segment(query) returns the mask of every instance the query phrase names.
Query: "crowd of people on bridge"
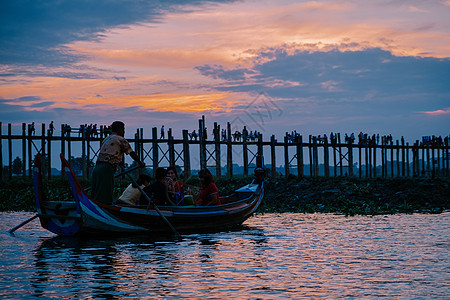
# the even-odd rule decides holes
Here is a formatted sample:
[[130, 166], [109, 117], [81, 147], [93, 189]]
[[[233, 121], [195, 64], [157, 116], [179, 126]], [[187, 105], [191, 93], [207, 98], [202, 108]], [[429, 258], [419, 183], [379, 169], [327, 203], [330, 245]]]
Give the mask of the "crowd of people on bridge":
[[66, 124], [62, 124], [62, 136], [68, 137], [71, 136], [71, 133], [77, 133], [79, 137], [83, 137], [83, 133], [85, 138], [89, 139], [90, 138], [98, 138], [102, 134], [105, 136], [111, 133], [111, 125], [108, 126], [104, 125], [99, 126], [96, 124], [91, 124], [82, 124], [77, 128], [72, 128], [70, 125]]
[[[258, 131], [254, 130], [248, 131], [245, 125], [242, 130], [235, 130], [231, 135], [231, 141], [235, 142], [239, 142], [244, 141], [245, 136], [248, 141], [256, 141], [262, 134]], [[216, 133], [214, 128], [212, 134], [212, 140], [216, 142], [216, 136], [218, 137], [219, 141], [226, 142], [228, 141], [228, 135], [227, 130], [221, 129], [219, 133]], [[193, 140], [197, 141], [199, 137], [199, 133], [194, 129], [193, 131], [188, 133], [188, 136], [191, 141]], [[204, 128], [203, 133], [203, 140], [208, 140], [207, 132], [207, 128]]]
[[[236, 130], [231, 134], [232, 141], [234, 142], [238, 142], [242, 141], [246, 138], [247, 141], [251, 141], [252, 142], [257, 140], [261, 135], [261, 133], [255, 130], [255, 131], [251, 130], [249, 133], [245, 125], [242, 131]], [[227, 133], [225, 129], [221, 129], [221, 141], [227, 142], [228, 138]], [[213, 135], [214, 141], [215, 139], [215, 135]]]
[[434, 136], [426, 136], [422, 137], [422, 141], [423, 145], [428, 146], [441, 146], [448, 145], [449, 140], [449, 136], [444, 137], [444, 139], [440, 136], [436, 136], [432, 135]]
[[[78, 137], [82, 137], [84, 132], [84, 138], [96, 138], [106, 136], [111, 133], [111, 126], [92, 124], [82, 124], [77, 128], [73, 128], [67, 124], [62, 124], [62, 136], [69, 137], [73, 133], [78, 134]], [[384, 145], [388, 145], [393, 142], [393, 138], [391, 134], [382, 136], [379, 134], [368, 134], [361, 131], [357, 136], [357, 145], [365, 146]], [[242, 130], [236, 130], [230, 135], [233, 142], [241, 142], [246, 137], [249, 142], [257, 141], [261, 134], [259, 131], [255, 130], [248, 131], [245, 125]], [[429, 146], [442, 146], [448, 144], [449, 136], [444, 137], [432, 135], [432, 136], [422, 136], [422, 145]], [[319, 135], [315, 137], [319, 144], [331, 143], [331, 145], [335, 145], [339, 143], [338, 134], [331, 132], [329, 136], [329, 141], [327, 134]], [[228, 133], [226, 129], [221, 129], [219, 133], [212, 131], [212, 140], [216, 142], [216, 136], [223, 142], [228, 142]], [[287, 143], [294, 143], [298, 142], [301, 135], [295, 129], [289, 133], [286, 133]], [[356, 140], [355, 133], [348, 134], [344, 133], [344, 144], [354, 144]], [[195, 129], [188, 133], [188, 139], [197, 141], [199, 137], [199, 133]], [[34, 121], [28, 125], [28, 135], [35, 135], [36, 131]], [[52, 136], [55, 130], [54, 121], [50, 122], [48, 131], [48, 135]], [[160, 129], [160, 139], [165, 139], [165, 127], [163, 124]], [[203, 131], [203, 140], [208, 140], [207, 129], [206, 126]]]
[[[366, 133], [360, 132], [358, 135], [358, 141], [357, 145], [362, 145], [360, 146], [368, 145], [366, 146], [380, 145], [380, 139], [382, 144], [386, 145], [393, 141], [392, 135], [379, 136], [379, 134], [375, 135], [375, 134], [371, 135]], [[349, 134], [345, 133], [344, 136], [344, 144], [354, 144], [356, 139], [354, 133]], [[332, 145], [337, 145], [340, 141], [337, 134], [331, 132], [329, 141]], [[328, 143], [328, 138], [326, 134], [321, 135], [317, 135], [316, 139], [319, 144], [323, 144]], [[290, 142], [295, 142], [295, 138], [291, 138], [292, 135], [288, 135]]]

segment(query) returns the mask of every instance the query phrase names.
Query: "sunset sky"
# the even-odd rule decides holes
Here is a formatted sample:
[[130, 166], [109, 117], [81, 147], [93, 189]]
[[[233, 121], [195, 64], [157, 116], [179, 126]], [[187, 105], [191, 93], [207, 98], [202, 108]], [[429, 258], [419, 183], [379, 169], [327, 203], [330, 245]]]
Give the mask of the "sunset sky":
[[114, 120], [125, 121], [129, 133], [141, 126], [149, 138], [153, 127], [172, 127], [176, 136], [181, 137], [181, 129], [195, 129], [202, 115], [206, 116], [208, 130], [215, 120], [223, 126], [230, 121], [236, 129], [245, 125], [251, 130], [258, 130], [267, 137], [273, 133], [280, 138], [287, 131], [296, 130], [304, 135], [361, 132], [387, 134], [413, 141], [424, 135], [450, 135], [450, 1], [353, 0], [347, 1], [252, 1], [87, 1], [27, 1], [15, 0], [0, 2], [0, 122], [17, 124], [24, 122], [49, 123], [52, 119], [58, 128], [63, 122], [75, 126], [86, 123], [110, 124]]

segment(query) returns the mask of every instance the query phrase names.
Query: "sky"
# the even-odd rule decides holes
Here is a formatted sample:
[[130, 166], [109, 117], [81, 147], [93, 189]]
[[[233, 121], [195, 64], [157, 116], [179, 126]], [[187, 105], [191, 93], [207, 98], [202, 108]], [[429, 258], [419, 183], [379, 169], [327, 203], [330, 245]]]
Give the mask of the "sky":
[[391, 134], [398, 139], [402, 135], [410, 143], [426, 135], [450, 135], [450, 0], [366, 0], [294, 1], [290, 0], [196, 1], [127, 1], [84, 0], [74, 1], [0, 0], [0, 122], [20, 128], [22, 122], [55, 123], [57, 129], [63, 122], [75, 127], [85, 123], [110, 124], [116, 119], [126, 122], [128, 134], [144, 127], [144, 136], [151, 137], [151, 127], [173, 128], [175, 137], [181, 137], [181, 129], [198, 129], [198, 119], [205, 115], [207, 128], [212, 130], [214, 121], [224, 128], [229, 121], [237, 131], [243, 127], [261, 132], [267, 140], [273, 133], [280, 139], [287, 132], [296, 131], [306, 136], [335, 132], [348, 133]]

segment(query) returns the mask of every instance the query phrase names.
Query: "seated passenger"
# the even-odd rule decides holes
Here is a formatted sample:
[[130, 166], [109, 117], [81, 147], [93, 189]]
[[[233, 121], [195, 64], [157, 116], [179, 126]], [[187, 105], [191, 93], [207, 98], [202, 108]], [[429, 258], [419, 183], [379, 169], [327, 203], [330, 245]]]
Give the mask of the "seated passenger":
[[[145, 193], [152, 201], [156, 205], [175, 205], [169, 197], [168, 192], [168, 188], [165, 182], [165, 178], [167, 174], [166, 169], [162, 168], [157, 168], [156, 171], [156, 182], [155, 182], [148, 186], [143, 189]], [[148, 204], [147, 196], [146, 198], [145, 195], [141, 195], [140, 204]]]
[[200, 181], [200, 188], [198, 193], [194, 196], [195, 204], [202, 206], [221, 205], [220, 201], [217, 187], [214, 182], [214, 177], [208, 169], [202, 169], [198, 174]]
[[183, 199], [184, 195], [183, 184], [178, 178], [176, 167], [172, 166], [171, 166], [167, 168], [167, 175], [166, 179], [167, 183], [169, 196], [173, 202], [177, 204], [178, 205], [183, 205]]
[[[122, 194], [118, 199], [118, 202], [120, 202], [131, 205], [137, 205], [138, 202], [141, 196], [141, 193], [137, 187], [134, 183], [132, 183], [126, 188]], [[142, 189], [149, 185], [151, 180], [150, 176], [145, 174], [141, 174], [136, 182]]]

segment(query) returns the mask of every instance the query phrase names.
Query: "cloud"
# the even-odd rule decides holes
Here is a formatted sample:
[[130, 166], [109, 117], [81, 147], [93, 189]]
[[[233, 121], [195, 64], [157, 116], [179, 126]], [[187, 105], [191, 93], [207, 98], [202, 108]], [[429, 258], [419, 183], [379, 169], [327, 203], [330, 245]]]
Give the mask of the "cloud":
[[[221, 79], [214, 88], [236, 94], [263, 91], [275, 99], [286, 113], [287, 119], [303, 119], [303, 116], [312, 115], [337, 123], [347, 119], [354, 120], [355, 114], [366, 120], [374, 116], [410, 116], [425, 106], [446, 105], [450, 92], [450, 59], [406, 57], [397, 57], [386, 51], [379, 49], [369, 49], [365, 51], [348, 51], [342, 52], [337, 50], [317, 52], [299, 51], [291, 52], [281, 49], [273, 49], [271, 55], [266, 51], [262, 54], [270, 57], [269, 61], [256, 59], [254, 66], [245, 71], [249, 78], [238, 76], [222, 76], [225, 69], [228, 74], [234, 74], [232, 69], [221, 66], [203, 66], [199, 68], [204, 76]], [[273, 85], [274, 81], [297, 84]], [[242, 72], [238, 66], [236, 71]]]
[[369, 91], [377, 90], [379, 94], [385, 95], [402, 93], [406, 95], [413, 94], [422, 94], [428, 92], [440, 94], [449, 92], [448, 79], [450, 75], [450, 59], [441, 59], [406, 57], [397, 57], [386, 51], [379, 49], [371, 49], [364, 51], [340, 51], [318, 52], [312, 53], [299, 51], [292, 55], [280, 54], [274, 59], [254, 67], [257, 79], [274, 78], [296, 82], [305, 82], [309, 84], [295, 87], [300, 93], [310, 95], [319, 95], [325, 93], [341, 98], [344, 91], [347, 97], [359, 97]]
[[73, 50], [84, 55], [94, 57], [96, 62], [106, 64], [113, 66], [117, 66], [157, 68], [165, 68], [182, 69], [191, 68], [205, 61], [231, 64], [234, 60], [216, 49], [191, 49], [187, 48], [179, 49], [92, 49], [88, 43], [80, 42], [70, 46]]
[[29, 107], [34, 108], [39, 108], [51, 106], [56, 103], [52, 101], [44, 101], [46, 102], [41, 102], [30, 105]]
[[87, 109], [102, 109], [106, 106], [113, 108], [118, 108], [135, 107], [144, 111], [151, 111], [168, 112], [173, 111], [187, 113], [200, 113], [206, 111], [225, 111], [230, 109], [236, 101], [232, 97], [231, 93], [217, 92], [216, 93], [198, 94], [165, 94], [167, 93], [140, 95], [125, 95], [113, 97], [90, 97], [77, 101], [75, 107], [83, 107]]
[[4, 124], [9, 123], [31, 122], [39, 120], [41, 122], [45, 122], [52, 118], [57, 118], [58, 116], [52, 113], [51, 110], [47, 109], [42, 110], [38, 107], [34, 109], [30, 107], [32, 106], [39, 105], [39, 103], [30, 104], [29, 108], [22, 105], [15, 104], [15, 102], [10, 100], [6, 100], [2, 99], [0, 102], [0, 119]]
[[[231, 4], [226, 3], [201, 9], [194, 9], [189, 13], [170, 13], [165, 16], [165, 22], [156, 29], [146, 31], [151, 36], [162, 33], [174, 36], [183, 44], [189, 44], [189, 40], [200, 48], [224, 49], [221, 51], [234, 55], [236, 59], [244, 59], [252, 54], [247, 50], [258, 49], [262, 46], [271, 47], [278, 47], [283, 44], [297, 45], [297, 50], [307, 50], [308, 45], [312, 45], [311, 50], [320, 50], [324, 47], [334, 46], [340, 49], [351, 47], [359, 47], [352, 50], [362, 50], [366, 48], [380, 48], [391, 52], [399, 56], [426, 56], [449, 57], [448, 35], [445, 29], [448, 25], [448, 18], [444, 17], [446, 8], [438, 3], [427, 3], [417, 2], [414, 6], [416, 11], [421, 10], [420, 18], [402, 1], [372, 1], [359, 4], [355, 2], [329, 1], [309, 1], [305, 2], [287, 1], [282, 3], [269, 1], [256, 6], [250, 0]], [[191, 34], [194, 27], [195, 34]]]
[[[427, 4], [428, 13], [423, 13], [418, 21], [416, 13], [412, 14], [403, 2], [391, 2], [387, 11], [385, 5], [376, 1], [361, 5], [350, 2], [286, 1], [281, 4], [275, 1], [255, 6], [252, 1], [225, 2], [213, 5], [208, 2], [185, 3], [176, 9], [169, 5], [158, 11], [157, 23], [152, 23], [152, 17], [147, 21], [134, 21], [125, 26], [111, 25], [108, 30], [99, 30], [97, 38], [82, 38], [62, 44], [73, 53], [84, 58], [86, 65], [106, 65], [112, 68], [120, 67], [147, 73], [168, 70], [190, 69], [195, 66], [218, 65], [234, 68], [233, 72], [237, 72], [236, 65], [244, 66], [243, 71], [256, 58], [263, 60], [270, 60], [271, 50], [282, 48], [290, 53], [298, 51], [364, 51], [368, 49], [378, 48], [392, 53], [397, 56], [449, 57], [448, 35], [444, 29], [446, 20], [441, 15], [442, 5]], [[422, 9], [421, 3], [416, 3], [414, 7]], [[225, 69], [221, 76], [238, 74], [227, 74]]]
[[426, 13], [427, 11], [423, 9], [421, 9], [415, 6], [412, 5], [408, 7], [408, 10], [411, 12], [417, 12]]
[[[55, 66], [69, 65], [87, 58], [79, 52], [75, 52], [65, 46], [75, 41], [100, 41], [111, 28], [122, 26], [128, 26], [142, 22], [159, 22], [163, 14], [168, 10], [175, 11], [181, 9], [180, 4], [189, 5], [190, 1], [118, 1], [98, 0], [93, 2], [88, 0], [73, 1], [62, 1], [50, 0], [44, 2], [19, 0], [15, 1], [1, 1], [0, 6], [1, 15], [0, 22], [0, 56], [3, 64], [21, 64]], [[198, 5], [204, 1], [192, 1]]]
[[41, 102], [43, 99], [39, 96], [25, 96], [21, 97], [12, 99], [2, 99], [3, 101], [8, 102], [22, 103], [26, 103]]
[[0, 77], [3, 77], [3, 82], [10, 83], [19, 80], [25, 84], [31, 82], [30, 77], [49, 77], [58, 78], [81, 79], [99, 79], [104, 78], [103, 72], [108, 72], [108, 70], [93, 67], [85, 65], [75, 65], [75, 64], [63, 66], [42, 66], [44, 65], [34, 66], [18, 64], [19, 65], [12, 65], [4, 66], [0, 71]]
[[[351, 2], [287, 1], [281, 3], [269, 1], [256, 6], [250, 1], [174, 1], [161, 3], [132, 1], [111, 3], [105, 0], [89, 3], [85, 0], [76, 4], [64, 1], [51, 1], [43, 5], [38, 2], [24, 4], [21, 0], [1, 3], [5, 18], [0, 18], [0, 55], [3, 65], [11, 66], [9, 72], [1, 69], [0, 73], [11, 75], [45, 76], [77, 79], [118, 78], [129, 78], [123, 73], [156, 74], [162, 72], [189, 70], [197, 66], [214, 65], [228, 67], [220, 75], [214, 70], [218, 80], [225, 76], [247, 76], [246, 69], [255, 58], [268, 61], [273, 49], [283, 48], [290, 53], [297, 51], [362, 51], [373, 48], [379, 48], [399, 56], [427, 56], [448, 57], [448, 35], [440, 11], [444, 8], [442, 4], [414, 2], [408, 6], [401, 2], [394, 1], [389, 3], [389, 10], [375, 0], [366, 6]], [[410, 7], [424, 11], [418, 21], [416, 12], [410, 13]], [[239, 72], [235, 65], [243, 66]], [[49, 67], [61, 66], [58, 70]]]
[[338, 87], [339, 83], [335, 81], [331, 80], [327, 80], [329, 81], [321, 82], [320, 85], [321, 87], [326, 90], [330, 92], [334, 92], [339, 90]]
[[442, 109], [431, 111], [425, 111], [421, 112], [421, 113], [429, 115], [434, 116], [449, 115], [450, 113], [450, 108], [444, 108], [446, 109]]
[[195, 67], [195, 69], [199, 70], [202, 75], [211, 77], [215, 79], [233, 80], [231, 81], [239, 80], [241, 81], [246, 79], [248, 74], [254, 74], [254, 71], [248, 69], [242, 68], [227, 69], [223, 66], [217, 65], [206, 65], [202, 66]]

